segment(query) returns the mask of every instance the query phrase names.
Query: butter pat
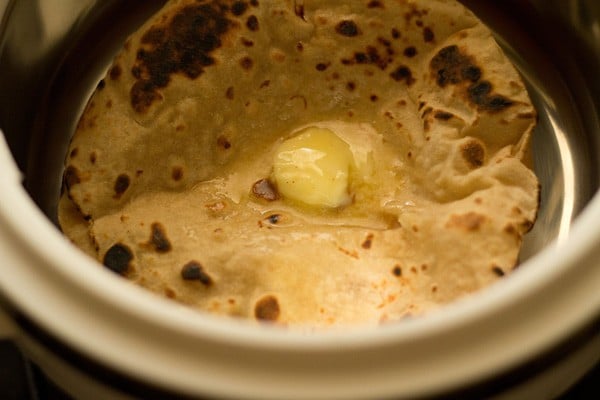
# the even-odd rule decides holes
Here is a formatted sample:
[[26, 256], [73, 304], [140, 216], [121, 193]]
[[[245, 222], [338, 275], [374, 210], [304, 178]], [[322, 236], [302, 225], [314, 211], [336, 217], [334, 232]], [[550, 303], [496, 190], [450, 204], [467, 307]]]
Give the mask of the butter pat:
[[354, 165], [354, 160], [349, 145], [329, 129], [310, 127], [303, 130], [293, 137], [280, 144], [275, 154], [273, 166], [273, 179], [277, 186], [278, 191], [283, 197], [313, 206], [333, 208], [342, 206], [351, 202], [351, 197], [349, 191], [350, 172]]

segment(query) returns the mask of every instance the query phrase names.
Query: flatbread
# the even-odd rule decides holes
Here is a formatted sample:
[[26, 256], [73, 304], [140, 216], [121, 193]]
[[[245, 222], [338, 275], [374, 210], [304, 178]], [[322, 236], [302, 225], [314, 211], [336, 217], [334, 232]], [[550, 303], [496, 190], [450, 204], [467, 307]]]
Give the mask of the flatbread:
[[[427, 312], [490, 284], [515, 269], [523, 236], [533, 225], [538, 207], [539, 184], [528, 164], [529, 141], [537, 116], [521, 78], [485, 26], [456, 0], [378, 1], [213, 1], [173, 0], [129, 38], [88, 103], [73, 138], [66, 160], [59, 220], [66, 235], [109, 268], [158, 293], [204, 311], [284, 324], [318, 327], [354, 324], [377, 324]], [[352, 189], [352, 204], [338, 209], [305, 208], [277, 196], [269, 182], [275, 149], [282, 141], [311, 126], [328, 128], [349, 144], [358, 167]]]

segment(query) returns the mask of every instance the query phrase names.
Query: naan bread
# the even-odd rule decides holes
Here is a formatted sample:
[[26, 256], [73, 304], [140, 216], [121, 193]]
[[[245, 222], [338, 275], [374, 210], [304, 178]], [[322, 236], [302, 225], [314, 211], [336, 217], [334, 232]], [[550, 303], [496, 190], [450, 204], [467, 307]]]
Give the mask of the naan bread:
[[[376, 324], [426, 312], [492, 283], [515, 268], [523, 235], [533, 226], [539, 201], [538, 181], [527, 164], [530, 137], [537, 116], [519, 75], [494, 40], [489, 30], [456, 0], [357, 1], [279, 1], [173, 0], [129, 38], [90, 100], [75, 133], [66, 162], [59, 216], [62, 229], [76, 244], [111, 269], [154, 291], [204, 311], [288, 324], [321, 327], [352, 324]], [[303, 128], [313, 126], [329, 128], [350, 146], [357, 165], [350, 205], [330, 210], [298, 206], [279, 196], [269, 181], [276, 146]]]

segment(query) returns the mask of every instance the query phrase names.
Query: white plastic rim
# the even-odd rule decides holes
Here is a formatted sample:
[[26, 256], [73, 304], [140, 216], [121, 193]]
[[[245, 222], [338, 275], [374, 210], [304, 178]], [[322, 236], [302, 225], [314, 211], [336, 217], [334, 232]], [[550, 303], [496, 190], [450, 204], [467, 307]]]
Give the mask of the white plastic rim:
[[374, 329], [362, 328], [310, 334], [202, 315], [138, 288], [102, 268], [70, 244], [38, 209], [21, 185], [19, 173], [4, 140], [0, 140], [0, 250], [4, 261], [0, 265], [0, 292], [21, 312], [54, 337], [90, 359], [140, 380], [183, 393], [276, 398], [338, 397], [351, 398], [424, 395], [463, 386], [486, 378], [532, 358], [565, 339], [600, 313], [600, 230], [596, 222], [600, 220], [600, 198], [597, 194], [574, 224], [570, 238], [564, 244], [551, 246], [533, 258], [507, 279], [462, 301], [457, 302], [430, 316]]

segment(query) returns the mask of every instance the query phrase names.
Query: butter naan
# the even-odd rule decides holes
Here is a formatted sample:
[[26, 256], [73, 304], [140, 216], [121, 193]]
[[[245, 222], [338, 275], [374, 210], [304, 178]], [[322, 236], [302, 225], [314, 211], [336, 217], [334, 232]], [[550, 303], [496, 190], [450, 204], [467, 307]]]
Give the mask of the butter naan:
[[[533, 226], [539, 202], [539, 183], [528, 165], [530, 136], [536, 121], [536, 112], [519, 75], [486, 26], [458, 2], [451, 0], [280, 1], [172, 0], [127, 40], [87, 105], [73, 137], [66, 160], [59, 214], [62, 230], [72, 241], [112, 270], [160, 294], [208, 312], [287, 324], [320, 327], [360, 324], [378, 324], [424, 313], [491, 284], [515, 268], [523, 236]], [[352, 180], [348, 188], [351, 204], [330, 208], [302, 206], [281, 196], [272, 180], [273, 158], [279, 145], [308, 126], [330, 130], [349, 146], [354, 159]]]

